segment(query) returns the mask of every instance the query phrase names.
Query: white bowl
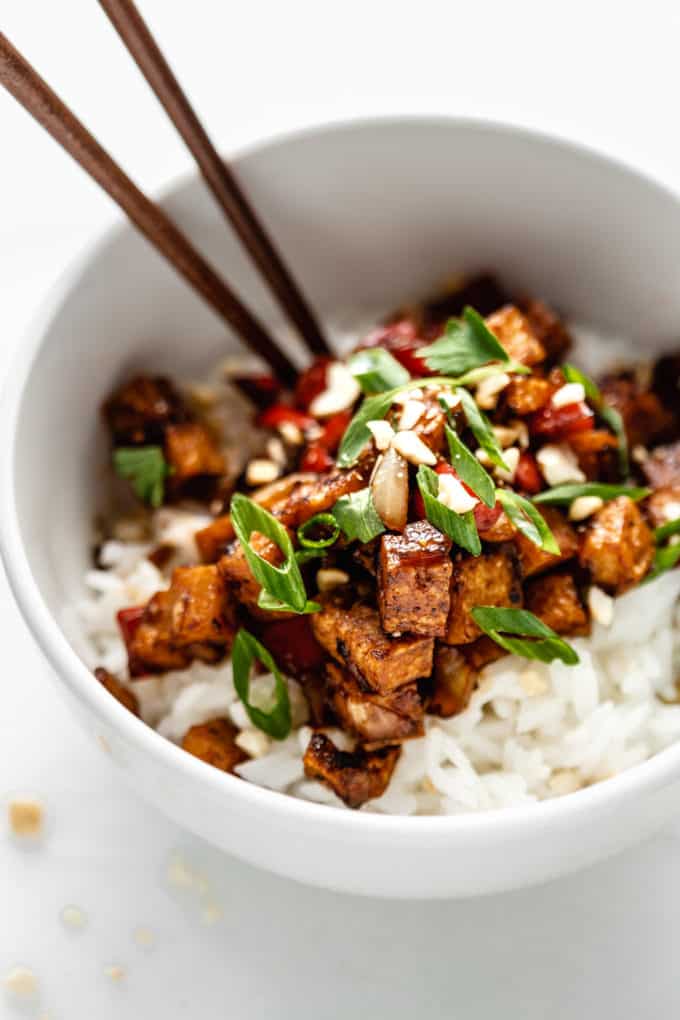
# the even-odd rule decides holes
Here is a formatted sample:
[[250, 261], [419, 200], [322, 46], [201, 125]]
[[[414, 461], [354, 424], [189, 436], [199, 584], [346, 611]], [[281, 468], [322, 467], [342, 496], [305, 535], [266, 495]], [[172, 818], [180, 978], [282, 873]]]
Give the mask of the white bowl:
[[[582, 867], [644, 837], [672, 815], [680, 799], [680, 747], [673, 747], [618, 777], [567, 797], [524, 808], [455, 817], [392, 817], [338, 810], [273, 793], [226, 775], [188, 755], [131, 716], [93, 680], [59, 625], [63, 607], [79, 598], [90, 553], [90, 528], [106, 457], [97, 418], [102, 399], [116, 381], [137, 367], [197, 378], [238, 343], [134, 231], [125, 224], [106, 235], [58, 284], [22, 345], [5, 391], [2, 421], [1, 543], [9, 579], [24, 615], [85, 727], [111, 755], [133, 787], [176, 821], [245, 860], [300, 881], [357, 893], [399, 897], [469, 896], [534, 883]], [[676, 197], [632, 170], [576, 146], [512, 128], [450, 119], [405, 119], [334, 126], [275, 140], [237, 157], [235, 166], [322, 316], [328, 318], [351, 308], [381, 310], [424, 293], [454, 269], [496, 268], [507, 282], [545, 296], [570, 315], [654, 347], [674, 339], [680, 319], [680, 205]], [[280, 321], [199, 180], [194, 176], [172, 189], [164, 204], [244, 295], [273, 325]]]

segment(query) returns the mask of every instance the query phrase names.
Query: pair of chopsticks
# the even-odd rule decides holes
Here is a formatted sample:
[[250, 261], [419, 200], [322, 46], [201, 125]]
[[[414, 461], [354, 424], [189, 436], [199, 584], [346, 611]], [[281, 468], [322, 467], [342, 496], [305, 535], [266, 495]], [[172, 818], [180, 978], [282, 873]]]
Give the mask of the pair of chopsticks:
[[[293, 364], [279, 348], [264, 326], [156, 202], [147, 197], [0, 31], [0, 82], [122, 209], [134, 225], [224, 320], [238, 333], [245, 343], [268, 363], [278, 378], [290, 385], [297, 373]], [[273, 294], [312, 354], [328, 353], [329, 348], [313, 312], [226, 162], [220, 157], [132, 0], [99, 0], [103, 9], [191, 152], [207, 184]]]

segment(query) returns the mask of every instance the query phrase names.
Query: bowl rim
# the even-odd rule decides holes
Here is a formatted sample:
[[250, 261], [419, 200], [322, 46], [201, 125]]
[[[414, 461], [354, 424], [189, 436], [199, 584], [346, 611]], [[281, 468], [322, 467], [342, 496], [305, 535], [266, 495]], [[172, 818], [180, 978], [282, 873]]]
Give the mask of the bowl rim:
[[[100, 232], [63, 271], [49, 289], [12, 354], [0, 399], [0, 427], [9, 440], [0, 459], [0, 553], [12, 592], [29, 629], [55, 674], [94, 715], [119, 733], [125, 743], [156, 760], [166, 771], [178, 770], [210, 790], [216, 796], [236, 798], [244, 809], [276, 816], [278, 820], [318, 826], [340, 836], [373, 839], [397, 833], [406, 841], [472, 842], [501, 833], [525, 837], [555, 823], [568, 829], [576, 816], [589, 817], [617, 808], [643, 792], [676, 782], [680, 773], [680, 742], [606, 780], [562, 797], [517, 806], [456, 815], [396, 815], [344, 810], [264, 788], [221, 771], [192, 756], [127, 711], [100, 686], [73, 649], [43, 599], [24, 550], [14, 491], [16, 437], [18, 418], [31, 373], [50, 326], [85, 270], [109, 245], [133, 227], [122, 218]], [[519, 137], [532, 144], [574, 155], [638, 182], [674, 204], [680, 202], [680, 193], [648, 172], [561, 133], [548, 132], [518, 123], [468, 115], [409, 114], [332, 119], [292, 130], [278, 132], [236, 149], [229, 157], [235, 165], [286, 145], [317, 136], [415, 127], [474, 131], [498, 136]], [[199, 176], [196, 169], [177, 175], [157, 194], [162, 204], [168, 202]]]

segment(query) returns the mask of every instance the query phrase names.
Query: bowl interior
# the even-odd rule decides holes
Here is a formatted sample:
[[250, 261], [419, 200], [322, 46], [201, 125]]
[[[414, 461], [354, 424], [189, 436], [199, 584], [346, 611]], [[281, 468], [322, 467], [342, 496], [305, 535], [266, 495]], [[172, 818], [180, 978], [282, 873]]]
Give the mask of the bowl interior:
[[[512, 285], [546, 297], [569, 316], [630, 337], [642, 347], [659, 348], [672, 341], [680, 314], [680, 206], [671, 195], [630, 171], [583, 150], [511, 129], [445, 120], [348, 124], [270, 143], [237, 159], [238, 173], [321, 315], [346, 319], [355, 309], [357, 320], [423, 294], [456, 270], [493, 267]], [[59, 619], [63, 607], [80, 595], [83, 571], [89, 566], [89, 534], [106, 459], [98, 422], [100, 402], [116, 380], [139, 367], [197, 379], [221, 357], [238, 349], [238, 342], [130, 227], [124, 226], [101, 242], [69, 278], [49, 311], [20, 402], [13, 452], [13, 484], [22, 543], [35, 581], [50, 611]], [[168, 195], [165, 206], [265, 320], [278, 327], [280, 319], [199, 180], [192, 177]]]

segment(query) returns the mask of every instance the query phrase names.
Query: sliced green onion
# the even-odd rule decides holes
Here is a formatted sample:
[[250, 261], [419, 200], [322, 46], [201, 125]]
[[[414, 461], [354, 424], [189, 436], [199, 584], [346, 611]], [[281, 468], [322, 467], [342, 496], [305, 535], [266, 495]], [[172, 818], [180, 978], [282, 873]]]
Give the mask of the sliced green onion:
[[537, 504], [568, 505], [575, 499], [583, 497], [598, 497], [606, 501], [614, 499], [620, 496], [625, 496], [634, 501], [638, 501], [650, 495], [651, 490], [646, 488], [595, 482], [585, 483], [567, 483], [544, 491], [534, 497], [533, 502]]
[[[318, 513], [300, 526], [297, 531], [298, 541], [303, 548], [310, 549], [326, 549], [335, 543], [340, 533], [340, 529], [336, 520], [331, 513]], [[324, 538], [314, 539], [309, 537], [309, 533], [319, 528], [324, 529], [330, 529], [331, 534]]]
[[675, 545], [669, 545], [656, 549], [655, 558], [650, 572], [645, 579], [643, 583], [647, 583], [654, 580], [664, 573], [674, 568], [680, 561], [680, 544]]
[[[232, 650], [232, 663], [234, 687], [253, 725], [275, 739], [283, 740], [290, 734], [292, 723], [290, 701], [287, 686], [268, 650], [248, 631], [242, 628], [237, 633]], [[256, 662], [260, 662], [273, 674], [275, 681], [275, 699], [273, 707], [268, 713], [250, 702], [250, 679], [253, 666]]]
[[478, 556], [481, 552], [481, 544], [476, 525], [473, 512], [469, 511], [464, 514], [459, 514], [447, 507], [438, 500], [439, 484], [439, 477], [428, 465], [420, 465], [417, 474], [417, 482], [423, 501], [427, 518], [432, 525], [444, 534], [451, 538], [457, 545], [465, 549], [473, 555]]
[[419, 350], [419, 356], [424, 359], [430, 369], [449, 375], [460, 375], [493, 361], [505, 363], [510, 360], [507, 353], [493, 333], [489, 330], [483, 318], [469, 306], [464, 309], [462, 319], [451, 318], [446, 325], [444, 335], [430, 345]]
[[472, 395], [466, 389], [458, 388], [455, 392], [460, 399], [468, 425], [480, 446], [487, 454], [492, 463], [506, 471], [510, 470], [503, 458], [502, 451], [493, 431], [490, 421], [480, 409]]
[[496, 497], [494, 482], [475, 456], [460, 439], [453, 429], [446, 425], [445, 427], [452, 465], [460, 479], [475, 493], [481, 501], [491, 508], [495, 506]]
[[532, 503], [512, 490], [498, 489], [496, 493], [496, 497], [503, 507], [507, 515], [520, 533], [545, 552], [559, 556], [561, 551], [557, 542], [545, 519]]
[[381, 393], [401, 386], [407, 383], [411, 377], [406, 368], [397, 361], [391, 353], [383, 348], [370, 348], [356, 353], [348, 360], [348, 368], [360, 384], [364, 392], [370, 394]]
[[579, 658], [575, 650], [531, 612], [519, 609], [487, 606], [479, 606], [472, 609], [471, 614], [480, 629], [508, 652], [527, 658], [549, 663], [557, 658], [569, 666], [578, 664]]
[[[299, 614], [319, 611], [318, 603], [308, 601], [303, 581], [288, 532], [272, 514], [241, 493], [232, 496], [230, 511], [233, 525], [252, 574], [262, 587], [258, 602], [260, 608], [275, 611], [291, 611]], [[249, 545], [252, 532], [260, 532], [276, 544], [284, 556], [284, 561], [281, 566], [275, 566], [264, 559]]]
[[679, 517], [665, 524], [658, 527], [654, 530], [654, 537], [657, 544], [660, 544], [670, 537], [680, 532], [680, 517]]
[[334, 506], [332, 512], [334, 519], [349, 541], [357, 540], [363, 543], [367, 543], [385, 531], [385, 527], [375, 507], [370, 488], [364, 489], [341, 497]]

